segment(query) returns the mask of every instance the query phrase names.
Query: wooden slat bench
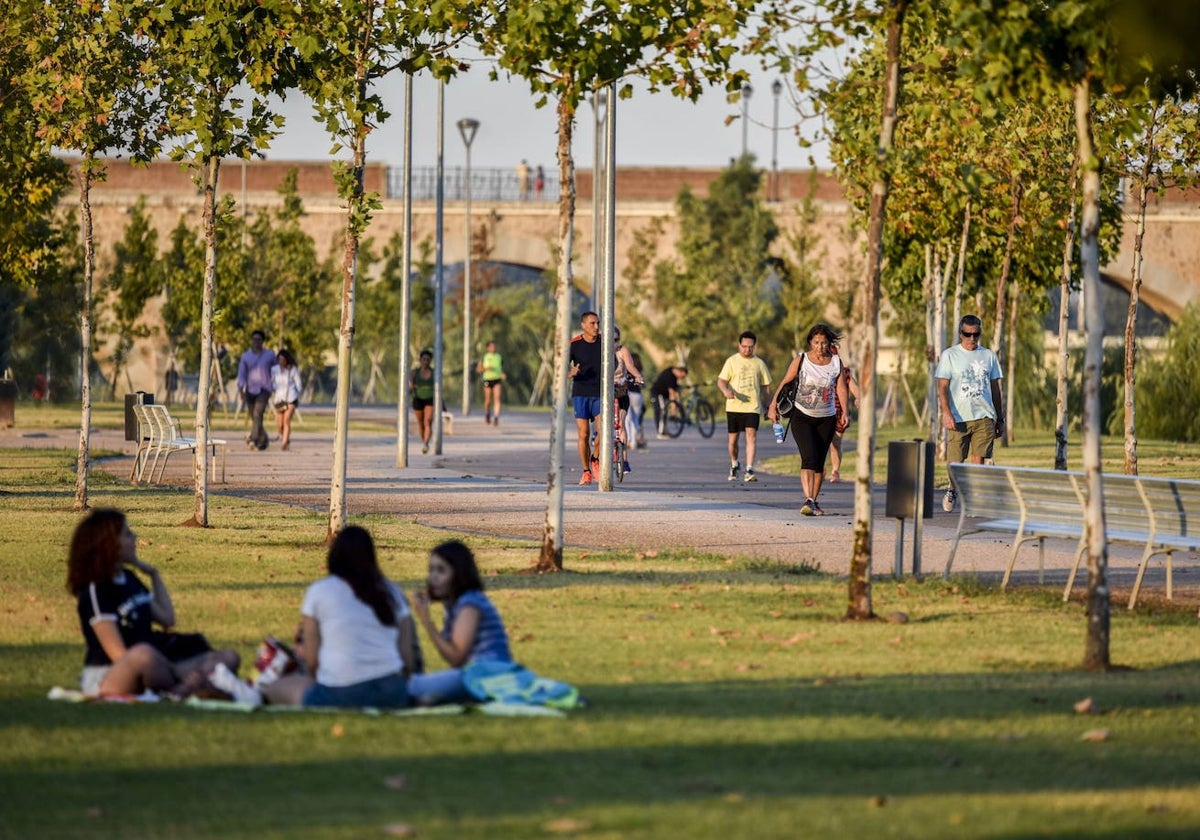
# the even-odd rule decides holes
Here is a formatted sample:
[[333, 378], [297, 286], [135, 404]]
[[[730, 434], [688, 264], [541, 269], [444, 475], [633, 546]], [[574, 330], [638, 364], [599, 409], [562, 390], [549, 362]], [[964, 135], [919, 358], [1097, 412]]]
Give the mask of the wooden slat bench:
[[[1013, 544], [1001, 587], [1007, 588], [1020, 546], [1037, 540], [1039, 544], [1039, 582], [1043, 580], [1045, 538], [1059, 538], [1077, 541], [1075, 557], [1062, 599], [1068, 599], [1086, 547], [1084, 528], [1086, 489], [1083, 472], [1023, 467], [955, 463], [948, 466], [958, 492], [960, 517], [943, 576], [949, 576], [960, 539], [968, 534], [986, 531], [1013, 534]], [[1173, 597], [1172, 556], [1174, 551], [1200, 551], [1200, 481], [1105, 473], [1103, 480], [1106, 539], [1111, 543], [1140, 546], [1143, 550], [1128, 607], [1134, 607], [1150, 557], [1166, 554], [1167, 598]]]

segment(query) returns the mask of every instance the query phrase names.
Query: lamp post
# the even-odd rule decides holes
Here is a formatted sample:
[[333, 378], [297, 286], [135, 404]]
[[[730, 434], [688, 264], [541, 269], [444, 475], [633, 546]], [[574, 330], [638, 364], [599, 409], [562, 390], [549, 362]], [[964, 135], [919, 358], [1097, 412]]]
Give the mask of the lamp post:
[[397, 396], [398, 401], [396, 466], [402, 469], [408, 467], [408, 412], [411, 402], [405, 385], [409, 372], [411, 329], [411, 319], [412, 211], [412, 150], [413, 78], [410, 72], [405, 77], [405, 93], [403, 143], [403, 176], [404, 188], [403, 211], [403, 240], [401, 282], [401, 298], [399, 320]]
[[753, 92], [751, 85], [747, 83], [743, 87], [741, 92], [742, 108], [742, 146], [741, 155], [744, 159], [748, 153], [748, 110], [749, 102]]
[[465, 183], [465, 212], [466, 234], [464, 268], [462, 316], [463, 320], [463, 367], [462, 390], [462, 416], [466, 417], [470, 410], [471, 304], [471, 274], [473, 243], [471, 220], [471, 146], [480, 124], [478, 120], [470, 118], [463, 118], [456, 123], [464, 143], [466, 152]]
[[437, 89], [436, 130], [435, 253], [434, 348], [434, 404], [432, 437], [434, 455], [442, 455], [444, 385], [443, 381], [444, 365], [443, 339], [444, 331], [444, 219], [444, 110], [445, 82], [439, 82]]
[[771, 89], [773, 97], [772, 157], [771, 165], [772, 169], [771, 184], [771, 200], [776, 202], [780, 200], [777, 152], [778, 142], [780, 96], [783, 88], [782, 82], [777, 78], [772, 82]]
[[603, 204], [603, 194], [601, 174], [604, 158], [603, 154], [606, 138], [603, 128], [608, 96], [606, 88], [595, 92], [592, 102], [595, 121], [594, 132], [594, 155], [592, 185], [592, 271], [591, 304], [594, 309], [599, 309], [600, 281], [603, 271], [603, 249], [601, 243], [603, 232], [601, 220]]

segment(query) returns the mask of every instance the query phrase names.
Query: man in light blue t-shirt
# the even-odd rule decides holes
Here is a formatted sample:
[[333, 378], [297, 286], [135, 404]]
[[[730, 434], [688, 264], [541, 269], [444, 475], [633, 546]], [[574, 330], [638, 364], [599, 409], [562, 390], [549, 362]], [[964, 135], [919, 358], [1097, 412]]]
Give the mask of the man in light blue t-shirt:
[[[935, 374], [940, 413], [947, 436], [947, 463], [962, 462], [983, 463], [995, 438], [1002, 434], [1004, 418], [1000, 385], [1002, 374], [996, 355], [990, 350], [980, 346], [982, 327], [981, 321], [976, 315], [966, 315], [961, 320], [958, 328], [960, 343], [942, 352]], [[943, 496], [943, 510], [951, 512], [957, 501], [957, 491], [952, 485]]]

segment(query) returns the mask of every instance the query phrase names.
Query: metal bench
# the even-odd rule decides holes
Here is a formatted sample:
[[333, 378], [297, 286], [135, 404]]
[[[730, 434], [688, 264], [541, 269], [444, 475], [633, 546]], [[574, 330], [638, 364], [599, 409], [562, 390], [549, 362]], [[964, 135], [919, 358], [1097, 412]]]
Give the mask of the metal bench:
[[[1068, 600], [1086, 547], [1085, 523], [1086, 489], [1083, 472], [1024, 467], [956, 463], [948, 465], [960, 500], [960, 517], [943, 576], [949, 576], [960, 539], [967, 534], [988, 531], [1013, 534], [1014, 540], [1001, 587], [1007, 588], [1020, 546], [1035, 540], [1039, 546], [1039, 583], [1043, 581], [1045, 538], [1059, 538], [1077, 541], [1074, 560], [1062, 599]], [[1167, 598], [1173, 597], [1172, 554], [1178, 550], [1200, 550], [1200, 481], [1108, 474], [1103, 476], [1106, 541], [1142, 547], [1143, 551], [1128, 607], [1134, 608], [1150, 557], [1165, 553]]]
[[[139, 452], [135, 459], [135, 483], [140, 483], [147, 476], [150, 483], [160, 482], [171, 454], [186, 450], [194, 453], [198, 444], [195, 438], [182, 436], [179, 432], [177, 423], [165, 406], [156, 403], [136, 407], [135, 411], [139, 422], [139, 436], [144, 439], [144, 447], [139, 445]], [[213, 471], [216, 472], [218, 447], [221, 452], [221, 483], [226, 481], [226, 464], [227, 444], [226, 440], [210, 437], [206, 443], [211, 454]], [[140, 427], [145, 422], [145, 429]]]

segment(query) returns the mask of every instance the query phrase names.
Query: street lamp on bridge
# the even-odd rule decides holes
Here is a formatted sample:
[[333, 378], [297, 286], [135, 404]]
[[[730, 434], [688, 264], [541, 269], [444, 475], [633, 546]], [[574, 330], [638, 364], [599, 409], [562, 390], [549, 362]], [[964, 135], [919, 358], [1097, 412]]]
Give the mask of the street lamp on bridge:
[[471, 201], [472, 197], [471, 172], [471, 146], [480, 125], [478, 120], [470, 118], [463, 118], [456, 123], [465, 146], [466, 154], [465, 181], [465, 218], [466, 234], [464, 266], [462, 316], [463, 320], [463, 347], [462, 416], [466, 417], [470, 409], [471, 381], [470, 371], [471, 347], [471, 274], [473, 243], [471, 220]]

